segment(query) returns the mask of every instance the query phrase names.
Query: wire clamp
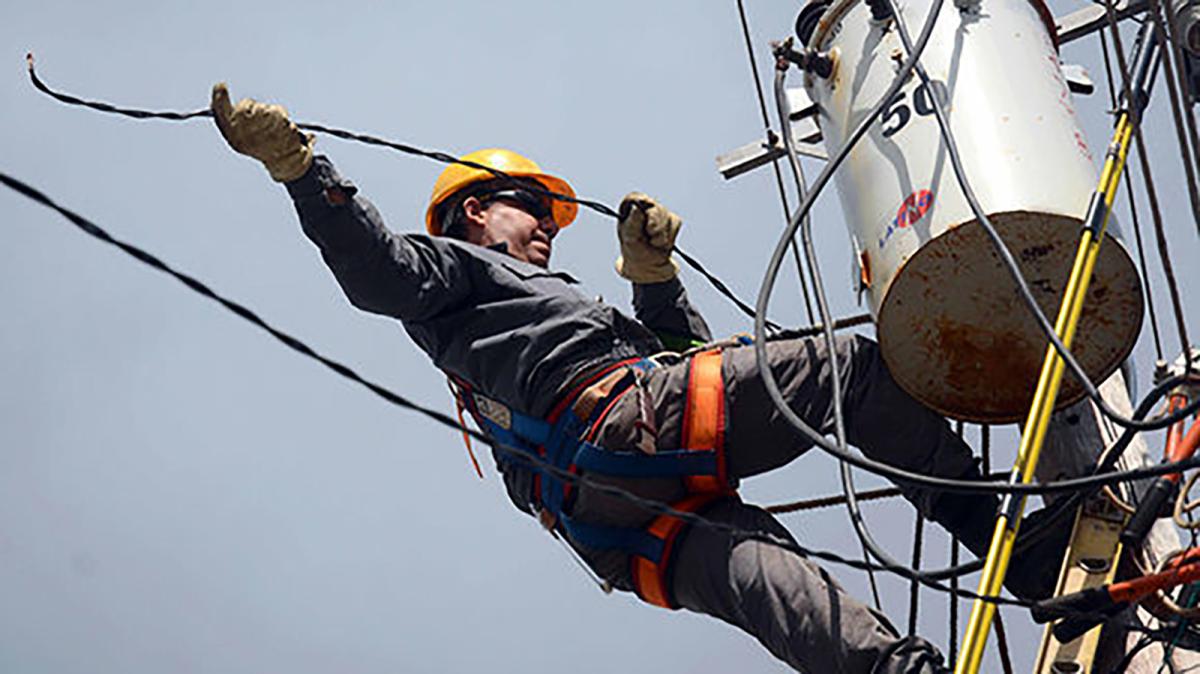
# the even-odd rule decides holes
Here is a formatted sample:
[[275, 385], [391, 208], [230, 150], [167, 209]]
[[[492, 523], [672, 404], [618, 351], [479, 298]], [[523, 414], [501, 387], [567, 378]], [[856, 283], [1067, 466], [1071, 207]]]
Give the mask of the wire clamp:
[[802, 70], [828, 80], [835, 72], [836, 60], [834, 55], [831, 51], [823, 53], [811, 48], [807, 48], [802, 51], [793, 48], [794, 38], [790, 37], [781, 42], [777, 41], [771, 43], [772, 52], [776, 58], [776, 69], [781, 70], [786, 70], [789, 63], [794, 64]]

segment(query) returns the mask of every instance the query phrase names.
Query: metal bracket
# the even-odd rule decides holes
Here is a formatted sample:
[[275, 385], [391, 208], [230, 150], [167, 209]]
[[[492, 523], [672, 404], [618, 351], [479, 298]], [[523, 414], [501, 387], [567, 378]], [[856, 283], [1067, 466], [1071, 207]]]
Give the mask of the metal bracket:
[[[1059, 45], [1065, 44], [1088, 35], [1107, 26], [1107, 9], [1102, 5], [1090, 5], [1064, 16], [1055, 19]], [[1144, 0], [1118, 0], [1114, 5], [1114, 10], [1119, 21], [1146, 10], [1148, 3]]]
[[[828, 156], [822, 145], [822, 134], [816, 122], [817, 106], [811, 99], [803, 87], [788, 88], [789, 118], [792, 123], [793, 139], [797, 152], [802, 155], [827, 161]], [[720, 155], [716, 159], [717, 169], [726, 180], [731, 179], [786, 156], [786, 150], [781, 140], [773, 137], [771, 142], [761, 140], [749, 143]]]

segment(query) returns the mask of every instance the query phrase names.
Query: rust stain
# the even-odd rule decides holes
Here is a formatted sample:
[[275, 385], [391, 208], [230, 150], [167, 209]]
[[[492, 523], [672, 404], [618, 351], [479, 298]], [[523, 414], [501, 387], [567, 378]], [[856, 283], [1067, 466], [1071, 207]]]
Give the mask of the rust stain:
[[946, 381], [956, 392], [952, 407], [971, 417], [985, 417], [1006, 414], [1029, 404], [1040, 367], [1041, 355], [1036, 349], [1031, 349], [1021, 333], [997, 333], [984, 326], [974, 326], [942, 317], [935, 322], [933, 334], [935, 348], [948, 367]]

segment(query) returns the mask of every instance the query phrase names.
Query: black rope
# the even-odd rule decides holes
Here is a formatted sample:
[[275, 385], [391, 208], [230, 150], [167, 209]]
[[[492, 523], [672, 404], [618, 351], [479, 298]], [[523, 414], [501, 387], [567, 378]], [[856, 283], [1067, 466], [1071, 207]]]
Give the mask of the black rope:
[[[63, 103], [141, 120], [152, 119], [179, 121], [214, 117], [210, 108], [188, 112], [162, 111], [151, 111], [117, 106], [101, 101], [88, 100], [53, 90], [40, 79], [35, 70], [33, 53], [26, 55], [29, 77], [34, 87], [43, 93]], [[422, 157], [446, 164], [458, 164], [488, 172], [499, 179], [516, 180], [505, 172], [480, 163], [462, 159], [444, 152], [427, 150], [410, 145], [374, 136], [312, 123], [296, 122], [297, 128], [369, 145], [391, 149], [410, 155]], [[714, 289], [733, 303], [738, 309], [751, 318], [755, 317], [753, 308], [739, 299], [727, 285], [709, 271], [696, 259], [676, 246], [673, 251], [712, 285]], [[598, 201], [574, 197], [523, 183], [523, 187], [548, 198], [574, 203], [614, 219], [620, 219], [619, 213], [611, 207]], [[768, 325], [775, 330], [783, 329], [777, 324], [767, 320]]]

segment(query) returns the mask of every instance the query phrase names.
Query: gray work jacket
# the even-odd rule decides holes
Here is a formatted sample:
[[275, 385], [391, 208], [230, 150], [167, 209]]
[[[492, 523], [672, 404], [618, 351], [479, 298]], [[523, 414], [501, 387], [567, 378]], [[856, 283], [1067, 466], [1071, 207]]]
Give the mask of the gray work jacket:
[[[567, 273], [540, 268], [505, 255], [502, 244], [494, 249], [425, 234], [397, 234], [388, 230], [376, 208], [322, 156], [317, 156], [307, 174], [285, 185], [293, 199], [305, 234], [313, 241], [351, 303], [359, 309], [396, 318], [438, 369], [467, 381], [478, 391], [526, 414], [543, 418], [578, 376], [613, 362], [663, 351], [659, 334], [690, 340], [710, 341], [707, 324], [691, 305], [680, 281], [634, 286], [635, 320], [599, 300], [588, 298], [577, 290], [578, 282]], [[528, 512], [532, 480], [527, 470], [506, 469], [504, 481], [515, 504]]]

